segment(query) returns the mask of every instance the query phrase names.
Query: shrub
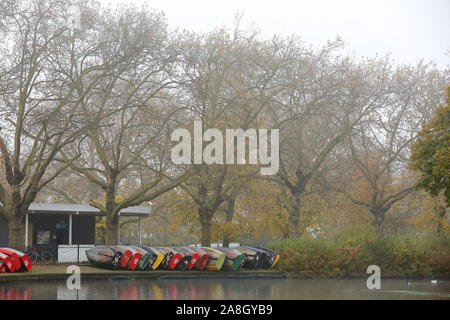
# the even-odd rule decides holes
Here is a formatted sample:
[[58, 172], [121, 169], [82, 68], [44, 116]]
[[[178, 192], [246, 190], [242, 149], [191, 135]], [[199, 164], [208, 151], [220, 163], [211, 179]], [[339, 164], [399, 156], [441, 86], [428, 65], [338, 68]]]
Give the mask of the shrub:
[[354, 275], [364, 275], [368, 266], [373, 264], [379, 266], [383, 275], [390, 277], [430, 277], [441, 276], [448, 277], [450, 273], [450, 239], [448, 235], [440, 236], [420, 235], [409, 233], [380, 236], [366, 232], [347, 232], [332, 239], [305, 239], [301, 238], [276, 241], [267, 246], [281, 253], [281, 257], [277, 269], [296, 273], [302, 276], [315, 278], [332, 277], [346, 277]]

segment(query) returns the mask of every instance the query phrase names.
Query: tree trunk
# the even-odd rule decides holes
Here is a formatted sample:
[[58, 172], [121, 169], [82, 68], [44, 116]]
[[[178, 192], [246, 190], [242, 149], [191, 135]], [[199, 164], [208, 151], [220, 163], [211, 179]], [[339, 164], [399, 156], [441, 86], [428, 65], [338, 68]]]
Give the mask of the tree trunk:
[[201, 245], [207, 247], [211, 245], [211, 233], [212, 215], [210, 214], [208, 209], [204, 208], [199, 208], [199, 219], [201, 226], [202, 230], [201, 241]]
[[300, 194], [293, 194], [293, 201], [291, 205], [291, 209], [289, 213], [290, 233], [290, 237], [293, 238], [298, 238], [299, 236], [299, 220], [301, 212], [301, 207], [302, 193], [298, 193]]
[[118, 220], [118, 216], [116, 215], [107, 215], [106, 218], [106, 230], [105, 241], [106, 245], [117, 245], [119, 244], [117, 224]]
[[206, 223], [202, 224], [202, 236], [201, 245], [205, 247], [209, 247], [211, 244], [211, 223]]
[[437, 232], [438, 234], [442, 234], [443, 232], [443, 223], [444, 219], [446, 216], [447, 212], [447, 208], [444, 206], [439, 206], [438, 209], [438, 221]]
[[[231, 223], [233, 218], [235, 206], [235, 199], [233, 198], [227, 202], [227, 208], [226, 223]], [[227, 234], [224, 236], [223, 243], [223, 247], [229, 247], [230, 242], [233, 240]]]
[[24, 250], [25, 248], [24, 225], [22, 220], [25, 214], [18, 209], [19, 208], [14, 208], [12, 213], [11, 217], [8, 222], [8, 232], [9, 230], [8, 239], [8, 245], [13, 248], [20, 250]]
[[387, 210], [380, 208], [374, 208], [370, 210], [371, 212], [374, 216], [375, 217], [374, 226], [377, 233], [380, 234], [383, 232], [383, 225], [386, 213]]
[[118, 245], [120, 241], [118, 234], [118, 223], [119, 219], [118, 212], [115, 212], [114, 208], [116, 203], [115, 202], [116, 181], [117, 175], [111, 173], [109, 179], [109, 186], [105, 189], [106, 193], [105, 207], [107, 211], [106, 218], [106, 237], [105, 241], [107, 245]]

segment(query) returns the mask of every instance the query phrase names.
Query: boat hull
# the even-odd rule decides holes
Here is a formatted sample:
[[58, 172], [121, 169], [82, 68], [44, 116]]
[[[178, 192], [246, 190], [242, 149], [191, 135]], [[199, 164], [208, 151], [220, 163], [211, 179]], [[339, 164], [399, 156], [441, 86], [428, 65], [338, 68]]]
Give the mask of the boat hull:
[[32, 267], [32, 263], [28, 255], [18, 250], [11, 248], [0, 248], [0, 252], [4, 253], [11, 256], [15, 255], [17, 260], [15, 264], [16, 270], [24, 271], [30, 271]]
[[237, 247], [233, 248], [238, 251], [247, 255], [247, 258], [245, 262], [242, 267], [245, 268], [253, 268], [251, 269], [259, 268], [264, 264], [267, 259], [269, 259], [268, 255], [263, 251], [262, 250], [251, 247], [245, 246], [239, 246], [241, 247]]
[[121, 246], [111, 246], [109, 247], [113, 248], [118, 251], [121, 252], [122, 255], [120, 261], [119, 267], [122, 269], [126, 269], [128, 264], [131, 259], [132, 255], [132, 252], [129, 250]]
[[280, 258], [280, 254], [270, 249], [262, 247], [254, 247], [256, 248], [264, 251], [270, 256], [270, 260], [269, 265], [267, 268], [274, 268], [278, 262]]
[[148, 269], [150, 270], [154, 270], [158, 268], [164, 261], [166, 256], [156, 249], [145, 245], [136, 245], [136, 246], [145, 250], [152, 255], [153, 255], [154, 259], [153, 262], [150, 261]]
[[242, 267], [245, 262], [247, 258], [247, 255], [231, 248], [220, 247], [216, 249], [226, 254], [226, 259], [222, 268], [224, 270], [233, 271], [237, 271]]
[[126, 268], [130, 270], [135, 270], [137, 267], [142, 256], [142, 254], [132, 247], [130, 246], [120, 245], [114, 247], [120, 250], [124, 250], [124, 252], [128, 252], [127, 251], [131, 252], [131, 256], [127, 264], [126, 263]]
[[10, 256], [7, 255], [3, 253], [0, 253], [0, 260], [2, 260], [4, 262], [6, 269], [7, 272], [14, 272], [15, 270], [15, 265]]
[[211, 258], [210, 254], [203, 250], [198, 247], [189, 247], [191, 250], [199, 254], [200, 256], [200, 257], [197, 262], [194, 266], [193, 268], [197, 270], [203, 271], [205, 269], [209, 262], [210, 256]]
[[[186, 270], [190, 260], [191, 260], [191, 255], [187, 254], [178, 248], [174, 247], [169, 247], [169, 249], [173, 251], [174, 255], [174, 257], [172, 261], [174, 266], [170, 269], [183, 271]], [[179, 259], [177, 263], [176, 260]]]
[[187, 270], [185, 269], [191, 270], [192, 268], [197, 262], [200, 256], [199, 254], [195, 252], [190, 250], [186, 247], [173, 247], [174, 250], [182, 254], [183, 255], [182, 260], [179, 264], [177, 269], [180, 270]]
[[2, 248], [0, 248], [0, 252], [10, 257], [11, 261], [14, 265], [14, 269], [15, 271], [19, 271], [21, 267], [21, 263], [19, 258], [17, 254], [8, 250], [6, 250]]
[[201, 249], [207, 252], [210, 256], [208, 263], [204, 269], [204, 270], [209, 271], [220, 271], [222, 268], [224, 264], [226, 257], [226, 255], [222, 252], [210, 247], [201, 247]]
[[178, 264], [181, 260], [183, 256], [181, 253], [176, 252], [172, 249], [169, 247], [153, 247], [160, 251], [162, 251], [166, 258], [164, 262], [163, 267], [165, 269], [173, 270]]
[[151, 268], [151, 265], [156, 257], [152, 254], [144, 249], [137, 246], [131, 246], [131, 248], [132, 248], [138, 252], [141, 253], [141, 257], [138, 264], [136, 268], [136, 270], [147, 270]]
[[103, 268], [109, 269], [113, 269], [113, 270], [117, 269], [121, 266], [121, 262], [123, 253], [119, 250], [115, 249], [114, 247], [108, 246], [97, 246], [86, 250], [86, 255], [89, 261], [94, 265]]
[[260, 255], [260, 259], [259, 263], [257, 267], [267, 269], [268, 267], [269, 269], [272, 264], [273, 263], [271, 254], [268, 253], [267, 250], [262, 249], [260, 248], [249, 246], [244, 246], [246, 247], [253, 250], [257, 251]]

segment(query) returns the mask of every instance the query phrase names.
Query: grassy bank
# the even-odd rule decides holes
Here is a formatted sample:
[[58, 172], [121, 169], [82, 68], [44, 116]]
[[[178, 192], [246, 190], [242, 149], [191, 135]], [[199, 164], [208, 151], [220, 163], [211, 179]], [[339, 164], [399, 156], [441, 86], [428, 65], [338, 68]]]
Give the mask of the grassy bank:
[[320, 278], [366, 276], [366, 270], [369, 265], [376, 265], [380, 267], [382, 277], [446, 278], [450, 278], [450, 235], [440, 236], [420, 236], [412, 234], [377, 236], [373, 234], [366, 234], [348, 233], [332, 239], [292, 239], [273, 242], [268, 246], [281, 253], [281, 257], [277, 267], [278, 270], [291, 272], [303, 277], [312, 278]]

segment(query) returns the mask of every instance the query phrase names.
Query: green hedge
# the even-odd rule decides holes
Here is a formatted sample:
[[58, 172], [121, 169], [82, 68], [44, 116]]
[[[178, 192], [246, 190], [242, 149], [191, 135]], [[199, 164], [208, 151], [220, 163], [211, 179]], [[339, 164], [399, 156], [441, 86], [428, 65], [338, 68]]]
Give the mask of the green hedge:
[[332, 239], [290, 239], [271, 243], [267, 246], [281, 253], [281, 257], [277, 269], [292, 272], [305, 277], [316, 278], [366, 276], [366, 270], [369, 265], [376, 265], [380, 267], [382, 276], [393, 277], [450, 277], [450, 236], [421, 236], [413, 234], [378, 236], [368, 233], [347, 233]]

